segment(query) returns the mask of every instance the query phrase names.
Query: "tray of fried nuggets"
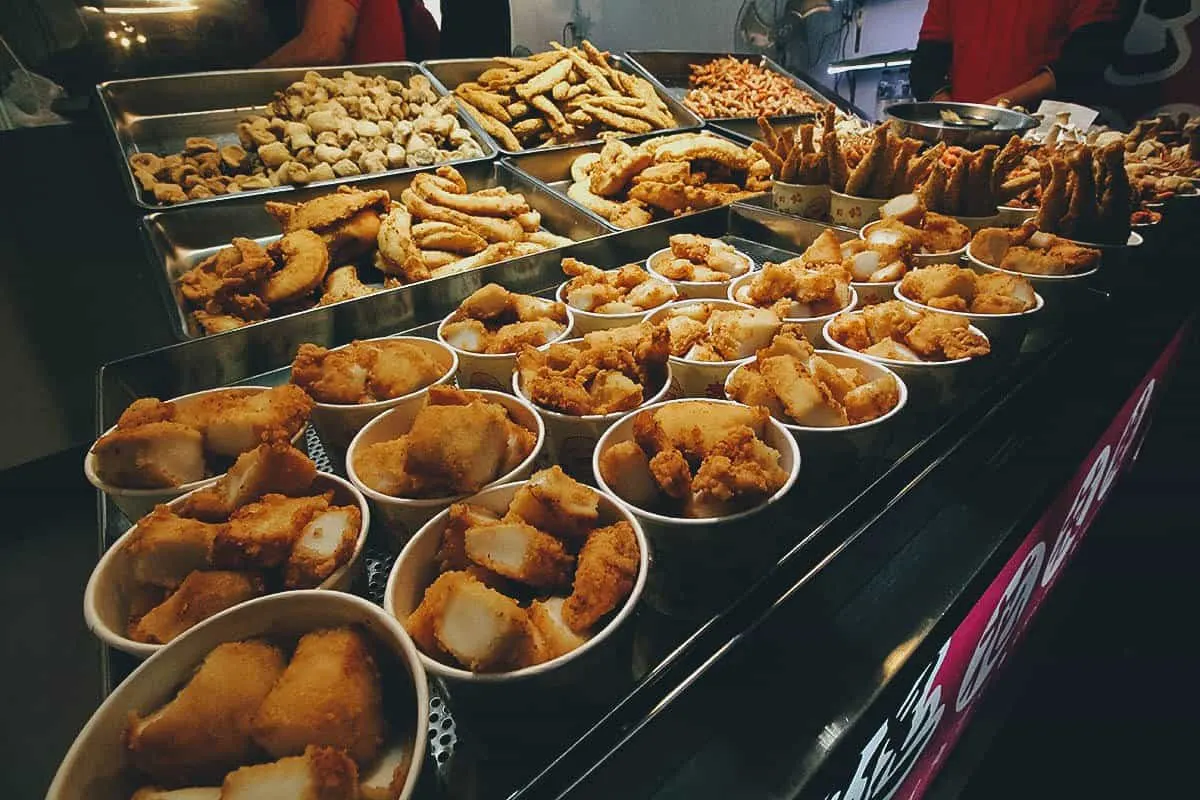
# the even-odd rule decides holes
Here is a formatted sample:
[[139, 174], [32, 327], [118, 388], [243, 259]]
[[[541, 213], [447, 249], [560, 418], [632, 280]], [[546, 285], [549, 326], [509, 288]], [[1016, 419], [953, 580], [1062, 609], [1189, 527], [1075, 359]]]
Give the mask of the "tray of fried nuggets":
[[[558, 195], [509, 167], [487, 162], [475, 162], [418, 173], [365, 179], [346, 187], [301, 190], [266, 202], [252, 198], [213, 205], [160, 212], [146, 216], [141, 226], [151, 262], [161, 270], [163, 292], [183, 338], [193, 338], [368, 295], [550, 249], [606, 233], [608, 228]], [[326, 250], [324, 269], [304, 267], [311, 251]], [[285, 280], [294, 267], [305, 268], [299, 284]]]

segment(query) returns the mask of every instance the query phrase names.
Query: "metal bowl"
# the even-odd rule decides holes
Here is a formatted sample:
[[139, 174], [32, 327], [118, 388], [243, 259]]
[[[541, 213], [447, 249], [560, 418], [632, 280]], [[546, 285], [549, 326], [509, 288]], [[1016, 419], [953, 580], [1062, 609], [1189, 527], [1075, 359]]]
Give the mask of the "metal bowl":
[[[944, 141], [948, 145], [957, 145], [970, 148], [991, 144], [1003, 144], [1014, 134], [1021, 135], [1037, 126], [1037, 120], [1029, 115], [1001, 107], [970, 103], [942, 102], [907, 102], [891, 105], [884, 110], [896, 135], [932, 142]], [[942, 116], [943, 111], [952, 112], [962, 119], [961, 123], [945, 121]]]

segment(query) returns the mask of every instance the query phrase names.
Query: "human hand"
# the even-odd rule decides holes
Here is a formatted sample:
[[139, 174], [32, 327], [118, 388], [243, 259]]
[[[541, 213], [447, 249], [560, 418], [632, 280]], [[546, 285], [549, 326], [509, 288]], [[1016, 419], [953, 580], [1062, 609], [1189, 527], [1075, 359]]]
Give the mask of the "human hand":
[[952, 99], [948, 90], [943, 89], [935, 93], [930, 99], [932, 102], [948, 102]]

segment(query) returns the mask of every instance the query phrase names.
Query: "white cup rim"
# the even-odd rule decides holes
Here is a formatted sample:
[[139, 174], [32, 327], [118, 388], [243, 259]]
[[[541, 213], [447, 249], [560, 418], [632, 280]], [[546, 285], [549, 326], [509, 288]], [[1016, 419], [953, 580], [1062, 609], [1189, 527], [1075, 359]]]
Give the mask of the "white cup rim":
[[894, 288], [893, 293], [896, 299], [906, 304], [927, 312], [938, 313], [974, 320], [988, 321], [993, 320], [1014, 319], [1029, 316], [1042, 310], [1045, 304], [1044, 298], [1035, 289], [1035, 306], [1024, 311], [990, 314], [971, 312], [965, 312], [936, 308], [919, 302], [908, 297], [902, 293], [899, 283]]
[[[831, 349], [844, 354], [857, 356], [868, 359], [874, 362], [892, 367], [909, 368], [937, 368], [961, 365], [975, 360], [980, 357], [966, 357], [952, 360], [932, 361], [905, 361], [880, 357], [854, 350], [839, 342], [830, 335], [829, 328], [833, 320], [825, 323], [822, 332]], [[981, 337], [991, 346], [991, 340], [983, 331], [973, 324], [969, 324], [969, 330]], [[940, 314], [940, 309], [934, 312]]]
[[[673, 252], [669, 246], [651, 253], [645, 260], [645, 267], [647, 272], [662, 281], [670, 284], [693, 289], [727, 285], [741, 276], [731, 276], [722, 281], [691, 281], [671, 279], [661, 274], [653, 265], [654, 259], [664, 253]], [[756, 270], [757, 264], [749, 255], [735, 248], [735, 254], [742, 258], [748, 266], [747, 272], [742, 274], [748, 274]], [[656, 308], [642, 313], [650, 314], [674, 302], [683, 302], [680, 300], [674, 300]]]
[[[610, 492], [598, 490], [599, 496], [612, 503], [617, 516], [632, 525], [639, 548], [639, 570], [632, 589], [621, 607], [607, 624], [576, 649], [545, 662], [518, 670], [479, 673], [448, 665], [436, 660], [414, 645], [420, 663], [428, 673], [460, 682], [481, 684], [504, 683], [528, 679], [556, 670], [597, 646], [611, 635], [632, 614], [644, 589], [649, 569], [649, 544], [639, 520], [631, 510]], [[417, 544], [433, 526], [443, 524], [449, 513], [448, 508], [441, 511], [427, 522], [409, 539], [395, 559], [386, 585], [383, 607], [385, 613], [404, 624], [395, 613], [395, 595], [401, 564], [412, 557]], [[478, 493], [463, 498], [458, 502], [469, 502], [485, 494], [509, 490], [527, 484], [527, 480], [511, 481], [486, 487]]]
[[[451, 349], [455, 355], [455, 369], [463, 355], [471, 358], [489, 360], [511, 359], [515, 357], [516, 353], [479, 353], [460, 349], [455, 347], [445, 340], [443, 333], [444, 327], [451, 322], [451, 318], [459, 309], [456, 309], [440, 321], [436, 329], [436, 341]], [[573, 314], [578, 313], [566, 304], [568, 320], [563, 330], [547, 343], [552, 343], [560, 341], [570, 333], [574, 324]], [[557, 303], [561, 301], [556, 298]]]
[[[758, 504], [732, 515], [709, 518], [690, 518], [669, 516], [646, 510], [620, 497], [605, 481], [600, 471], [600, 457], [618, 426], [614, 424], [601, 435], [593, 452], [592, 461], [593, 472], [602, 491], [615, 498], [635, 513], [662, 525], [681, 527], [701, 527], [716, 524], [726, 524], [751, 517], [779, 501], [796, 483], [801, 467], [801, 455], [795, 439], [781, 422], [770, 415], [766, 424], [776, 426], [783, 435], [781, 439], [791, 452], [793, 466], [786, 481], [781, 488]], [[654, 403], [631, 411], [624, 416], [651, 411], [673, 403], [692, 402], [715, 403], [741, 406], [745, 404], [726, 399], [696, 398], [681, 398]]]
[[971, 247], [969, 244], [965, 254], [969, 262], [983, 269], [1012, 275], [1025, 278], [1032, 283], [1043, 281], [1049, 283], [1064, 282], [1091, 277], [1098, 273], [1100, 269], [1099, 265], [1084, 272], [1067, 275], [1039, 275], [1001, 268], [986, 263], [976, 257], [971, 251]]

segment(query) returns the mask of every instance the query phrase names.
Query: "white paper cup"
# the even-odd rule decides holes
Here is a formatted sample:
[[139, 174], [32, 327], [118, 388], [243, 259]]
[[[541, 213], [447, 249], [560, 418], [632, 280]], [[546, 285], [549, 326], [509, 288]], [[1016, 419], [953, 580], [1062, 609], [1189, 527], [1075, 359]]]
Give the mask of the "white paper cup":
[[[363, 426], [380, 414], [392, 408], [411, 403], [422, 403], [422, 397], [428, 394], [429, 387], [427, 386], [402, 396], [374, 402], [357, 404], [337, 404], [316, 402], [311, 417], [313, 424], [325, 448], [344, 452], [353, 438]], [[458, 369], [459, 360], [454, 349], [443, 342], [419, 337], [400, 336], [384, 338], [390, 341], [402, 341], [417, 346], [443, 367], [443, 374], [430, 385], [443, 385], [453, 380]], [[378, 339], [365, 341], [382, 341]]]
[[1001, 227], [1019, 227], [1026, 221], [1036, 216], [1039, 210], [1038, 208], [1023, 208], [1015, 206], [1008, 206], [1002, 205], [997, 207], [998, 212], [997, 217], [997, 225]]
[[[443, 335], [444, 328], [450, 321], [450, 315], [439, 324], [436, 333], [438, 341], [446, 345], [456, 354], [458, 365], [456, 375], [458, 385], [464, 389], [473, 389], [506, 392], [510, 391], [512, 374], [515, 367], [516, 353], [494, 354], [476, 353], [455, 348], [446, 341]], [[559, 335], [550, 340], [550, 343], [560, 341], [569, 335], [574, 325], [576, 311], [568, 306], [567, 313], [568, 319], [565, 327]]]
[[[958, 263], [965, 253], [967, 245], [963, 245], [962, 247], [942, 253], [929, 253], [913, 252], [912, 257], [912, 264], [916, 267], [945, 263]], [[863, 226], [860, 232], [860, 238], [865, 241], [870, 233], [881, 221], [877, 220]], [[863, 284], [859, 282], [854, 282], [856, 287]]]
[[994, 214], [983, 216], [968, 216], [952, 215], [955, 220], [964, 225], [972, 232], [972, 234], [984, 228], [1000, 226], [1002, 215], [998, 212]]
[[856, 308], [888, 301], [893, 299], [894, 288], [900, 283], [900, 280], [881, 282], [852, 282], [851, 286], [857, 297]]
[[[377, 491], [364, 484], [355, 469], [355, 455], [369, 444], [397, 439], [411, 430], [416, 417], [428, 401], [427, 395], [421, 402], [395, 408], [377, 417], [365, 426], [353, 439], [346, 453], [346, 470], [350, 481], [364, 495], [389, 534], [393, 549], [398, 551], [412, 534], [439, 512], [466, 495], [458, 495], [436, 498], [407, 498], [390, 496]], [[513, 420], [537, 434], [537, 440], [531, 453], [514, 469], [491, 482], [487, 486], [523, 479], [530, 474], [546, 440], [545, 426], [534, 407], [527, 400], [508, 394], [486, 390], [471, 390], [472, 393], [503, 406], [509, 413]]]
[[[636, 515], [610, 496], [601, 492], [599, 506], [601, 526], [626, 521], [633, 527], [639, 549], [639, 569], [632, 591], [609, 621], [579, 648], [542, 664], [506, 672], [478, 673], [443, 663], [422, 652], [418, 654], [423, 667], [430, 674], [445, 681], [453, 694], [473, 687], [480, 694], [505, 694], [517, 692], [569, 689], [596, 678], [596, 658], [603, 655], [617, 631], [627, 624], [640, 599], [646, 583], [650, 560], [649, 545]], [[383, 609], [402, 622], [418, 607], [426, 590], [440, 574], [436, 558], [449, 514], [444, 511], [433, 518], [412, 537], [397, 557], [386, 586]], [[502, 516], [517, 491], [526, 481], [519, 481], [491, 487], [463, 501], [485, 507]]]
[[1093, 281], [1099, 272], [1100, 266], [1084, 272], [1070, 275], [1039, 275], [1004, 269], [990, 265], [974, 256], [969, 244], [966, 253], [967, 260], [976, 271], [981, 273], [998, 272], [1023, 277], [1032, 284], [1037, 294], [1041, 295], [1057, 314], [1063, 309], [1054, 307], [1077, 300], [1079, 296]]
[[923, 304], [904, 295], [901, 286], [897, 284], [894, 298], [912, 307], [928, 312], [966, 319], [972, 325], [982, 331], [995, 343], [999, 341], [1020, 342], [1031, 326], [1036, 314], [1045, 307], [1045, 299], [1035, 291], [1035, 304], [1034, 308], [1021, 312], [998, 314], [987, 314], [955, 311], [937, 308]]
[[[788, 317], [784, 319], [784, 323], [793, 323], [801, 325], [805, 335], [815, 347], [820, 347], [824, 342], [824, 330], [827, 322], [839, 314], [848, 312], [858, 307], [859, 299], [855, 287], [851, 284], [850, 291], [850, 302], [844, 307], [834, 312], [814, 317]], [[751, 303], [738, 299], [739, 288], [747, 283], [755, 277], [757, 273], [749, 273], [732, 282], [729, 287], [728, 299], [740, 305], [751, 307], [758, 307]]]
[[389, 710], [407, 706], [391, 704], [385, 709], [394, 735], [411, 739], [413, 749], [408, 772], [398, 798], [410, 799], [419, 779], [427, 747], [429, 704], [428, 683], [415, 646], [397, 621], [367, 600], [345, 593], [308, 590], [285, 592], [246, 602], [202, 622], [139, 666], [97, 709], [71, 745], [48, 790], [47, 800], [127, 800], [138, 785], [124, 737], [131, 711], [143, 716], [169, 702], [212, 650], [222, 643], [259, 638], [294, 640], [312, 630], [354, 625], [370, 637], [386, 683], [411, 682], [415, 708], [404, 711], [404, 719]]
[[[577, 480], [591, 482], [592, 455], [600, 438], [607, 429], [629, 412], [577, 416], [546, 409], [533, 402], [525, 392], [519, 372], [515, 372], [512, 377], [512, 387], [515, 395], [532, 407], [544, 425], [546, 433], [547, 453], [551, 463], [556, 463], [569, 475]], [[668, 361], [662, 385], [652, 388], [640, 408], [659, 402], [669, 396], [673, 381], [673, 365]], [[573, 338], [563, 343], [568, 345], [582, 340]]]
[[[734, 278], [723, 281], [684, 281], [671, 279], [661, 274], [654, 266], [656, 259], [672, 252], [670, 248], [665, 248], [652, 254], [646, 261], [646, 268], [649, 273], [660, 280], [674, 287], [677, 291], [680, 300], [695, 299], [722, 299], [726, 297], [729, 284]], [[738, 250], [736, 254], [744, 260], [748, 268], [747, 274], [755, 269], [756, 265], [752, 258]]]
[[[566, 288], [568, 281], [560, 285], [556, 291], [556, 299], [568, 306], [572, 316], [573, 326], [572, 330], [574, 336], [579, 337], [595, 331], [616, 329], [639, 324], [648, 312], [652, 309], [623, 314], [602, 314], [583, 310], [569, 306], [566, 299]], [[671, 302], [680, 299], [678, 289], [670, 283], [664, 280], [674, 293]]]
[[[745, 586], [716, 585], [731, 580], [739, 583], [755, 570], [758, 560], [768, 554], [755, 547], [756, 534], [769, 537], [770, 527], [749, 522], [780, 502], [796, 483], [801, 467], [800, 451], [793, 436], [775, 419], [768, 420], [764, 442], [781, 453], [781, 466], [789, 475], [783, 486], [756, 506], [726, 517], [699, 519], [667, 516], [639, 507], [618, 496], [604, 480], [600, 470], [601, 455], [616, 443], [632, 440], [634, 418], [640, 413], [657, 409], [673, 403], [696, 402], [692, 400], [673, 400], [647, 406], [627, 414], [605, 432], [594, 449], [592, 466], [599, 488], [620, 500], [640, 522], [654, 554], [654, 563], [646, 593], [647, 601], [659, 611], [674, 616], [692, 616], [709, 612], [714, 601], [742, 590]], [[741, 405], [727, 400], [707, 400], [702, 402]]]
[[772, 193], [772, 200], [775, 209], [783, 213], [824, 221], [830, 219], [831, 191], [828, 184], [796, 184], [784, 182], [777, 179], [773, 182]]
[[[754, 359], [753, 355], [742, 359], [716, 362], [692, 360], [674, 356], [670, 357], [671, 390], [664, 399], [695, 398], [724, 399], [724, 380], [735, 367]], [[646, 315], [645, 322], [656, 323], [666, 319], [670, 311], [691, 305], [708, 304], [718, 309], [743, 309], [746, 305], [726, 299], [714, 300], [689, 300], [669, 304]]]
[[[95, 457], [90, 447], [84, 459], [84, 473], [91, 484], [109, 496], [130, 521], [136, 520], [153, 510], [155, 506], [169, 502], [189, 492], [215, 482], [223, 473], [172, 487], [141, 489], [118, 487], [103, 481], [96, 472]], [[169, 402], [188, 399], [218, 392], [225, 392], [231, 389], [245, 389], [265, 391], [271, 387], [257, 385], [224, 387], [200, 391], [173, 398]], [[292, 438], [293, 445], [303, 441], [307, 427], [306, 422]], [[106, 430], [103, 435], [107, 435], [115, 430], [115, 425]]]
[[831, 190], [830, 195], [830, 218], [834, 224], [857, 229], [862, 227], [866, 223], [879, 218], [879, 209], [891, 198], [883, 198], [879, 199], [854, 196]]
[[[146, 658], [168, 646], [139, 642], [127, 637], [125, 633], [129, 619], [131, 596], [136, 584], [133, 574], [133, 564], [127, 549], [137, 528], [136, 524], [114, 542], [100, 558], [86, 585], [84, 599], [84, 615], [88, 626], [96, 636], [110, 646], [139, 658]], [[347, 591], [356, 576], [370, 525], [370, 513], [365, 498], [349, 481], [330, 473], [318, 472], [312, 484], [312, 493], [334, 490], [334, 505], [356, 505], [361, 512], [361, 527], [350, 557], [316, 588], [325, 590]], [[186, 499], [186, 495], [167, 503], [170, 509], [178, 509]]]

